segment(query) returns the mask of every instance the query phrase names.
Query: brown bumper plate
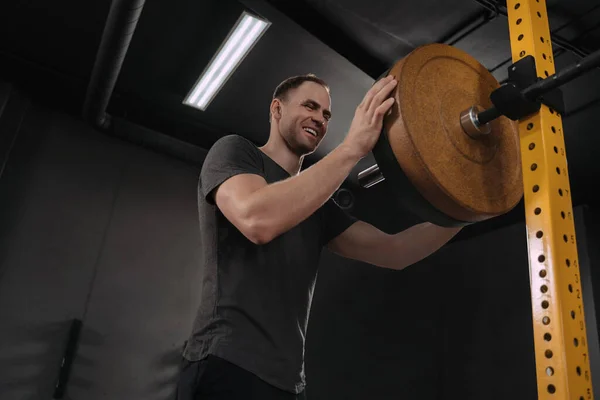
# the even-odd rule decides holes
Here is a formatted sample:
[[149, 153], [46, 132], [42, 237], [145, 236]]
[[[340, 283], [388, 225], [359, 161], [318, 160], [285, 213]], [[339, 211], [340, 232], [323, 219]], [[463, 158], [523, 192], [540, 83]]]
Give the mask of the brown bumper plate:
[[506, 213], [516, 206], [523, 195], [523, 188], [517, 124], [504, 116], [490, 122], [491, 133], [476, 138], [468, 136], [460, 124], [460, 113], [474, 106], [484, 109], [491, 107], [490, 93], [500, 85], [489, 71], [467, 53], [448, 45], [431, 44], [417, 48], [383, 75], [393, 75], [399, 83], [393, 93], [396, 100], [389, 115], [385, 119], [382, 133], [373, 151], [374, 157], [395, 198], [404, 207], [422, 219], [443, 226], [459, 226], [484, 220]]

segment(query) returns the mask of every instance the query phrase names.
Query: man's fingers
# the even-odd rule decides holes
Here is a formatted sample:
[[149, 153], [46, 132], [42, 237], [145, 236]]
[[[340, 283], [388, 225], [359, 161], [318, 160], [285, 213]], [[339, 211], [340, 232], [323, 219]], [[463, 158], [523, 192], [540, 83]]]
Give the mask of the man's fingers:
[[386, 86], [394, 79], [394, 75], [389, 75], [381, 79], [373, 85], [373, 87], [368, 91], [375, 93], [379, 92], [380, 91]]
[[361, 102], [360, 106], [366, 110], [370, 107], [372, 101], [375, 95], [380, 92], [384, 88], [385, 88], [388, 83], [392, 81], [394, 77], [392, 75], [388, 75], [375, 83], [369, 90], [365, 95], [362, 102]]
[[367, 112], [374, 110], [382, 104], [389, 96], [392, 90], [396, 87], [397, 83], [395, 80], [392, 80], [381, 89], [373, 98]]
[[382, 122], [384, 116], [390, 109], [394, 103], [395, 101], [395, 97], [391, 97], [387, 99], [375, 109], [374, 113], [373, 118], [374, 123], [378, 125]]

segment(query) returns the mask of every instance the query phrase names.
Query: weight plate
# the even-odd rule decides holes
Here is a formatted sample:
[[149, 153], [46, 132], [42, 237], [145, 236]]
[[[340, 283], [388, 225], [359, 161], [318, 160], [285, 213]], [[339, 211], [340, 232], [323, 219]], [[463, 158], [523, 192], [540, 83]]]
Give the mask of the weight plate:
[[[382, 133], [373, 153], [388, 184], [405, 207], [423, 219], [444, 226], [460, 225], [480, 221], [506, 213], [516, 206], [522, 197], [523, 189], [518, 130], [515, 122], [503, 117], [491, 121], [491, 133], [475, 139], [465, 133], [460, 124], [460, 114], [472, 106], [486, 109], [492, 106], [489, 95], [500, 85], [490, 72], [470, 55], [454, 47], [441, 44], [431, 44], [417, 48], [391, 68], [388, 73], [394, 76], [399, 83], [393, 93], [396, 100], [389, 115], [385, 119]], [[402, 184], [403, 179], [409, 183], [410, 188]]]

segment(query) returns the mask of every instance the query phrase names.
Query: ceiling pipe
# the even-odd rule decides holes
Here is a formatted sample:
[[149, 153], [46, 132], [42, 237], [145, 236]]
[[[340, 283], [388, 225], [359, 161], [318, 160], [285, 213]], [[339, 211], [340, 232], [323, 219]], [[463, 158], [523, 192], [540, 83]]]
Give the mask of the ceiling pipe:
[[[553, 33], [556, 32], [551, 30], [551, 43], [559, 47], [571, 52], [576, 55], [582, 58], [587, 56], [592, 53], [576, 47], [571, 42], [564, 39]], [[508, 17], [508, 12], [506, 8], [505, 4], [500, 4], [498, 0], [473, 0], [481, 6], [493, 12], [499, 13], [505, 17]], [[562, 29], [561, 27], [555, 31]]]
[[113, 0], [109, 12], [85, 97], [82, 113], [84, 120], [97, 127], [105, 129], [110, 127], [110, 119], [106, 111], [120, 72], [144, 5], [145, 0]]
[[455, 29], [440, 40], [439, 42], [452, 46], [454, 46], [462, 40], [468, 37], [478, 30], [497, 18], [499, 12], [491, 12], [487, 10], [482, 13], [478, 14], [474, 17]]

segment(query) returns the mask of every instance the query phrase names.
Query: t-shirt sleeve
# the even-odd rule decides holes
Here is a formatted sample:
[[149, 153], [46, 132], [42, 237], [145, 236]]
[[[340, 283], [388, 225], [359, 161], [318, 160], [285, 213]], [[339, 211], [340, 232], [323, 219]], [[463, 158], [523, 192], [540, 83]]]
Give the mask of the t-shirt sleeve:
[[256, 147], [249, 141], [237, 135], [229, 135], [220, 139], [211, 147], [203, 163], [200, 174], [200, 184], [201, 192], [208, 203], [215, 205], [213, 196], [211, 195], [214, 190], [228, 179], [239, 174], [256, 174], [264, 177], [263, 161]]
[[331, 197], [325, 204], [322, 209], [323, 214], [323, 241], [322, 245], [325, 246], [333, 239], [342, 233], [358, 220], [341, 209], [339, 206]]

